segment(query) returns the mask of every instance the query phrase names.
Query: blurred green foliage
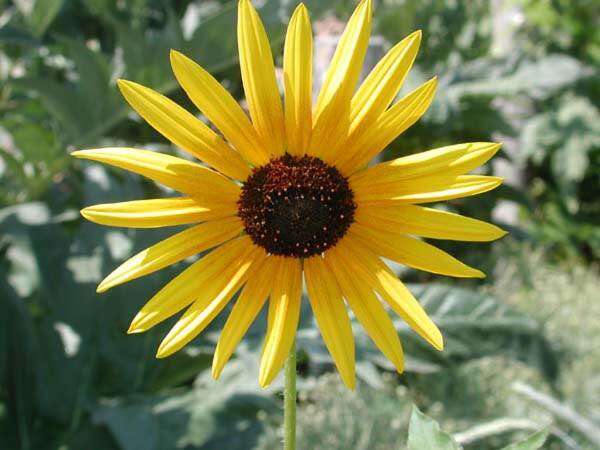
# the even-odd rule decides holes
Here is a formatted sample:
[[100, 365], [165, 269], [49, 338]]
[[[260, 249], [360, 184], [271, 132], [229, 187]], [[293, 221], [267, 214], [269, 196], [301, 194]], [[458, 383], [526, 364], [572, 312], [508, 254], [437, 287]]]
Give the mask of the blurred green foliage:
[[[507, 1], [379, 0], [373, 30], [392, 44], [419, 27], [425, 32], [422, 48], [405, 90], [437, 74], [440, 80], [437, 97], [427, 115], [389, 148], [386, 158], [457, 142], [492, 140], [507, 141], [501, 158], [518, 176], [517, 182], [479, 198], [451, 202], [445, 207], [484, 219], [490, 219], [498, 200], [517, 204], [518, 220], [508, 224], [514, 239], [494, 246], [442, 243], [442, 247], [489, 272], [487, 284], [456, 283], [395, 267], [443, 330], [448, 347], [443, 354], [432, 350], [400, 321], [396, 321], [407, 355], [407, 374], [399, 377], [356, 325], [358, 391], [352, 394], [341, 386], [306, 303], [297, 341], [301, 352], [299, 439], [308, 448], [405, 448], [418, 448], [419, 439], [436, 439], [448, 448], [457, 445], [428, 418], [410, 410], [413, 402], [439, 421], [464, 448], [499, 449], [543, 426], [549, 426], [548, 448], [595, 448], [600, 419], [598, 344], [590, 338], [600, 335], [595, 312], [598, 276], [594, 261], [600, 254], [600, 144], [597, 1]], [[84, 222], [76, 211], [86, 205], [170, 194], [135, 175], [75, 161], [67, 155], [76, 148], [122, 144], [178, 153], [161, 136], [139, 120], [120, 97], [114, 83], [121, 76], [155, 88], [195, 111], [175, 82], [168, 63], [169, 48], [181, 50], [208, 68], [238, 98], [242, 98], [235, 34], [235, 2], [222, 0], [162, 2], [157, 0], [0, 0], [0, 389], [0, 448], [71, 449], [279, 448], [280, 384], [261, 391], [256, 380], [265, 318], [257, 320], [218, 384], [210, 379], [211, 352], [223, 320], [222, 316], [189, 348], [166, 360], [156, 361], [153, 353], [168, 324], [141, 336], [123, 334], [136, 310], [185, 264], [98, 296], [94, 288], [103, 276], [131, 254], [166, 236], [168, 231], [111, 229]], [[260, 10], [278, 59], [286, 23], [296, 1], [265, 0]], [[346, 19], [354, 2], [308, 0], [313, 19], [332, 13]], [[508, 448], [538, 448], [544, 434]], [[511, 385], [518, 380], [530, 387], [516, 391]]]

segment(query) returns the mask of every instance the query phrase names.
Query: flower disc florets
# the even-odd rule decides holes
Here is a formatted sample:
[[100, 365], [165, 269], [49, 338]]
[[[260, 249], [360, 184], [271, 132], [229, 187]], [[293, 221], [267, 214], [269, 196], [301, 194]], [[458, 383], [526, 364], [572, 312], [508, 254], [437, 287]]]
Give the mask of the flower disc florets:
[[242, 193], [238, 202], [238, 214], [242, 220], [246, 231], [254, 243], [262, 247], [271, 254], [295, 257], [308, 257], [322, 252], [334, 246], [346, 232], [353, 221], [355, 209], [354, 197], [347, 180], [338, 170], [315, 157], [307, 156], [298, 157], [287, 154], [255, 169], [242, 186]]

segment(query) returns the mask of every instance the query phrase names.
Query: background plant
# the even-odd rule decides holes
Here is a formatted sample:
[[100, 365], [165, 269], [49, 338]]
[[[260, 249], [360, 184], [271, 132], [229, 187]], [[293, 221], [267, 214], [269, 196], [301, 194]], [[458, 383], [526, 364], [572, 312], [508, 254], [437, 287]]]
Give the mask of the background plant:
[[[444, 331], [448, 350], [434, 353], [398, 320], [407, 356], [407, 374], [398, 377], [356, 326], [358, 389], [354, 394], [342, 388], [307, 307], [299, 332], [301, 387], [299, 438], [309, 448], [417, 448], [409, 436], [412, 402], [440, 423], [445, 435], [428, 418], [412, 413], [427, 439], [484, 450], [502, 448], [543, 428], [549, 433], [544, 449], [589, 449], [598, 448], [600, 378], [597, 313], [598, 257], [600, 250], [598, 63], [598, 6], [592, 1], [449, 2], [440, 0], [380, 0], [377, 5], [375, 32], [392, 44], [418, 27], [424, 30], [423, 46], [406, 90], [435, 74], [440, 76], [438, 95], [426, 117], [392, 145], [386, 158], [456, 142], [502, 139], [506, 150], [499, 156], [514, 176], [506, 186], [479, 199], [451, 202], [451, 209], [485, 219], [490, 217], [511, 230], [511, 237], [491, 246], [442, 243], [449, 252], [485, 269], [489, 277], [481, 282], [441, 279], [395, 267]], [[209, 378], [210, 353], [223, 320], [217, 322], [189, 348], [166, 360], [156, 361], [152, 352], [165, 328], [139, 336], [124, 336], [130, 318], [150, 295], [184, 266], [176, 266], [98, 297], [94, 286], [114, 265], [164, 236], [161, 230], [112, 230], [81, 221], [77, 211], [84, 205], [170, 194], [134, 175], [74, 161], [67, 153], [76, 148], [106, 145], [133, 145], [169, 152], [179, 152], [132, 113], [115, 89], [115, 79], [121, 76], [154, 87], [194, 111], [193, 107], [177, 86], [168, 65], [168, 49], [180, 49], [211, 70], [238, 98], [242, 98], [235, 37], [235, 2], [60, 0], [0, 0], [0, 403], [0, 443], [3, 448], [65, 449], [274, 448], [279, 447], [280, 385], [260, 391], [255, 378], [265, 319], [260, 318], [217, 385]], [[261, 9], [274, 48], [280, 48], [287, 18], [295, 1], [266, 0]], [[353, 5], [348, 1], [323, 2], [307, 1], [314, 20], [330, 14], [345, 18]], [[502, 201], [516, 206], [514, 215], [503, 214], [494, 207]], [[526, 448], [535, 448], [542, 435], [538, 434]], [[499, 173], [502, 168], [495, 164], [484, 170]]]

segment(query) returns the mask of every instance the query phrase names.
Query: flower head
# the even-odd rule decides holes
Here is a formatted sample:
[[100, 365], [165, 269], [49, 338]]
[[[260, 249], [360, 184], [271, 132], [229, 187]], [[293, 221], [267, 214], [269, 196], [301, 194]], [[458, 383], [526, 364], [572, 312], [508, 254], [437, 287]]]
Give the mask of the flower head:
[[422, 116], [432, 100], [436, 86], [435, 78], [393, 103], [417, 53], [422, 33], [413, 33], [391, 49], [356, 90], [370, 34], [372, 1], [361, 0], [341, 38], [314, 107], [312, 103], [312, 35], [308, 12], [302, 4], [296, 9], [288, 28], [283, 59], [284, 99], [282, 103], [275, 75], [272, 53], [261, 20], [249, 0], [240, 0], [238, 23], [240, 65], [250, 118], [212, 75], [184, 55], [172, 50], [171, 61], [175, 76], [194, 104], [219, 131], [220, 135], [163, 95], [128, 80], [117, 83], [127, 101], [145, 120], [175, 144], [201, 160], [204, 165], [160, 153], [128, 148], [107, 148], [74, 152], [74, 156], [110, 164], [145, 176], [183, 194], [177, 197], [98, 205], [81, 210], [86, 219], [105, 225], [144, 228], [197, 224], [131, 257], [101, 282], [99, 293], [202, 252], [209, 252], [161, 289], [135, 316], [128, 332], [143, 332], [175, 314], [185, 311], [159, 346], [157, 357], [167, 357], [182, 348], [207, 327], [235, 295], [239, 294], [218, 340], [213, 362], [213, 376], [218, 377], [240, 340], [268, 300], [268, 324], [259, 375], [260, 385], [267, 386], [278, 373], [293, 342], [299, 320], [303, 277], [318, 327], [346, 386], [355, 387], [354, 343], [346, 304], [399, 373], [404, 369], [401, 342], [380, 298], [433, 347], [443, 349], [442, 335], [415, 298], [381, 259], [386, 258], [414, 268], [454, 277], [483, 277], [482, 273], [416, 237], [489, 242], [506, 234], [497, 227], [474, 219], [418, 205], [478, 194], [499, 186], [500, 178], [465, 174], [487, 161], [500, 149], [498, 144], [482, 142], [451, 145], [368, 167], [369, 161]]

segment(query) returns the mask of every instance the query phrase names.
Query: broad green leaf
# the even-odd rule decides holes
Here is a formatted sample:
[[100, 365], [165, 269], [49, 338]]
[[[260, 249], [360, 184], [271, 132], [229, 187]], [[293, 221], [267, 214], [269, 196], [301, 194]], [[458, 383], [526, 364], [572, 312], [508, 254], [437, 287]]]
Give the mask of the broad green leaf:
[[[34, 392], [34, 380], [33, 347], [34, 333], [32, 319], [21, 300], [5, 278], [4, 271], [0, 277], [0, 386], [8, 388], [9, 396], [6, 403], [11, 433], [10, 438], [17, 448], [30, 448], [33, 437], [33, 423], [35, 411]], [[5, 266], [6, 262], [1, 257], [0, 267]]]
[[413, 409], [410, 419], [408, 441], [407, 445], [409, 450], [460, 450], [461, 448], [453, 439], [450, 435], [440, 430], [439, 424], [431, 418], [422, 413], [415, 405]]
[[27, 18], [28, 23], [31, 28], [33, 33], [38, 37], [42, 36], [60, 12], [65, 0], [35, 0], [33, 8], [30, 14]]
[[41, 121], [33, 120], [36, 116], [30, 108], [31, 104], [27, 102], [18, 114], [12, 114], [0, 122], [0, 127], [4, 127], [2, 135], [9, 137], [9, 149], [0, 149], [0, 161], [4, 163], [4, 167], [0, 167], [0, 201], [9, 204], [19, 201], [23, 202], [38, 199], [52, 182], [52, 178], [68, 164], [66, 154], [58, 141], [56, 136], [47, 124]]
[[[441, 329], [446, 343], [444, 352], [440, 353], [432, 350], [434, 361], [444, 359], [449, 362], [464, 361], [491, 355], [503, 354], [536, 366], [551, 380], [558, 374], [558, 361], [555, 351], [543, 335], [541, 327], [535, 320], [506, 306], [490, 295], [469, 289], [434, 283], [418, 285], [409, 285], [410, 290], [425, 308], [434, 321]], [[396, 321], [403, 336], [409, 336], [412, 341], [419, 338], [401, 321]], [[420, 350], [412, 352], [408, 349], [407, 353], [420, 358]]]
[[217, 388], [209, 373], [205, 372], [199, 376], [192, 389], [179, 395], [163, 396], [141, 396], [129, 402], [119, 402], [97, 406], [91, 411], [95, 422], [107, 426], [123, 450], [136, 450], [142, 448], [150, 450], [175, 450], [182, 447], [205, 448], [253, 448], [263, 430], [263, 425], [257, 420], [257, 414], [262, 411], [276, 411], [276, 403], [269, 395], [269, 391], [260, 389], [256, 380], [256, 367], [246, 365], [247, 361], [239, 358], [229, 363], [219, 381], [221, 388]]
[[31, 32], [24, 28], [18, 26], [14, 26], [10, 24], [6, 24], [0, 28], [0, 42], [3, 43], [15, 44], [27, 46], [36, 46], [40, 44], [36, 37], [31, 34]]
[[90, 112], [79, 107], [81, 100], [77, 92], [64, 85], [52, 80], [39, 77], [30, 77], [10, 81], [16, 86], [30, 90], [36, 93], [50, 113], [58, 122], [67, 134], [69, 140], [74, 139], [86, 130], [90, 122], [88, 121]]
[[[405, 371], [423, 374], [433, 373], [480, 358], [495, 355], [505, 355], [539, 368], [548, 379], [554, 380], [558, 372], [558, 355], [545, 337], [539, 324], [534, 320], [506, 306], [490, 295], [475, 290], [434, 283], [407, 285], [442, 331], [446, 347], [442, 353], [434, 349], [421, 338], [401, 319], [391, 311], [389, 312], [400, 335], [405, 352]], [[353, 332], [356, 344], [356, 360], [364, 366], [357, 376], [370, 384], [372, 367], [377, 367], [392, 371], [396, 369], [375, 347], [361, 325], [353, 321]], [[308, 353], [310, 362], [316, 366], [331, 365], [331, 359], [319, 335], [310, 323], [303, 322], [298, 333], [298, 345]], [[310, 310], [302, 311], [302, 316], [305, 320], [312, 315]], [[365, 364], [371, 364], [369, 371], [363, 369]]]
[[504, 74], [488, 73], [486, 79], [478, 78], [473, 81], [467, 81], [453, 84], [448, 95], [457, 98], [468, 95], [509, 96], [521, 94], [527, 94], [533, 97], [545, 99], [559, 90], [590, 74], [590, 70], [583, 65], [580, 61], [570, 56], [562, 54], [555, 54], [545, 56], [538, 60], [525, 60], [516, 67]]
[[581, 433], [592, 443], [596, 446], [600, 446], [600, 426], [592, 420], [580, 414], [570, 406], [549, 395], [539, 391], [525, 383], [518, 381], [513, 384], [513, 389], [524, 397], [551, 413], [557, 418], [567, 423], [574, 429]]
[[515, 443], [503, 448], [502, 450], [537, 450], [541, 448], [545, 442], [548, 436], [548, 432], [544, 430], [538, 432], [533, 434], [525, 439], [519, 442]]
[[[65, 46], [66, 54], [74, 63], [78, 78], [76, 86], [80, 99], [85, 103], [79, 107], [88, 109], [90, 123], [101, 122], [111, 117], [117, 107], [121, 105], [122, 100], [111, 81], [111, 69], [106, 56], [99, 52], [91, 50], [83, 41], [67, 38], [63, 38], [59, 41]], [[87, 133], [87, 129], [81, 131]]]

